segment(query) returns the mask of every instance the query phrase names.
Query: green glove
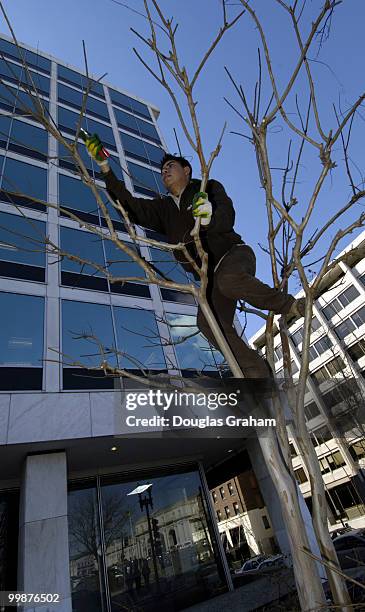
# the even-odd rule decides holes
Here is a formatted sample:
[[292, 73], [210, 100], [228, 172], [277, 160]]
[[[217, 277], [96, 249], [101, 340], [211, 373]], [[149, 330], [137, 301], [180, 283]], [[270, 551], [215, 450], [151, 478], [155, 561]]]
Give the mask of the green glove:
[[194, 195], [192, 206], [192, 213], [194, 218], [200, 218], [203, 226], [209, 224], [211, 220], [212, 214], [212, 205], [208, 199], [208, 194], [204, 192], [199, 192]]
[[100, 139], [96, 133], [92, 135], [88, 135], [85, 139], [85, 144], [88, 152], [91, 157], [101, 166], [106, 164], [109, 154], [104, 147]]

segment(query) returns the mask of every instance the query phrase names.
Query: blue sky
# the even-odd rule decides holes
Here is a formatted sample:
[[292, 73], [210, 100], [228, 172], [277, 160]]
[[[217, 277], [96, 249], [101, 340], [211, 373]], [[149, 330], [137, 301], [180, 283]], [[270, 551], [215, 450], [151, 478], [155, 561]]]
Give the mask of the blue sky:
[[[169, 149], [175, 153], [176, 145], [173, 128], [177, 129], [183, 153], [192, 159], [195, 175], [199, 174], [199, 166], [183, 137], [173, 108], [168, 96], [141, 65], [131, 49], [135, 46], [148, 58], [148, 51], [131, 31], [131, 27], [146, 35], [146, 22], [141, 17], [109, 0], [63, 0], [59, 2], [44, 0], [4, 0], [4, 4], [19, 40], [51, 54], [76, 67], [83, 68], [82, 38], [86, 44], [90, 72], [98, 76], [108, 72], [107, 81], [154, 103], [161, 111], [159, 122]], [[240, 119], [223, 100], [224, 95], [236, 105], [237, 99], [224, 71], [225, 64], [245, 89], [251, 102], [257, 73], [258, 33], [248, 15], [244, 15], [240, 22], [227, 33], [209, 62], [196, 89], [196, 93], [205, 149], [209, 153], [214, 147], [225, 119], [228, 126], [221, 153], [211, 174], [224, 184], [236, 207], [236, 229], [255, 250], [257, 258], [257, 276], [271, 285], [271, 271], [268, 257], [257, 245], [267, 243], [267, 227], [264, 194], [260, 186], [254, 150], [248, 141], [229, 132], [247, 132]], [[318, 60], [311, 63], [318, 94], [318, 102], [324, 129], [335, 127], [332, 104], [341, 102], [342, 110], [348, 108], [365, 89], [363, 78], [365, 3], [358, 0], [347, 0], [338, 6], [332, 22], [331, 35], [320, 51], [316, 40], [309, 58]], [[161, 6], [180, 23], [177, 38], [183, 63], [191, 73], [221, 24], [221, 0], [162, 0]], [[262, 20], [267, 36], [279, 87], [286, 83], [290, 70], [295, 65], [298, 53], [288, 17], [274, 0], [252, 3]], [[331, 174], [322, 194], [308, 234], [343, 205], [350, 194], [349, 181], [340, 167]], [[318, 154], [307, 147], [304, 153], [297, 193], [298, 202], [296, 218], [300, 219], [319, 171]], [[286, 159], [289, 136], [279, 116], [273, 125], [268, 138], [272, 166], [283, 167]], [[363, 136], [365, 124], [365, 107], [354, 124], [351, 157], [356, 181], [360, 183], [363, 166]], [[318, 0], [308, 0], [303, 17], [304, 33], [323, 3]], [[304, 78], [300, 78], [295, 91], [303, 111], [308, 99], [308, 89]], [[248, 337], [261, 326], [261, 319], [250, 316], [246, 330]], [[298, 120], [292, 95], [286, 108], [294, 122]], [[340, 166], [344, 157], [339, 143], [334, 149], [333, 158]], [[264, 77], [263, 106], [267, 104], [270, 94]], [[229, 11], [232, 16], [240, 9], [237, 0], [230, 3]], [[143, 0], [129, 0], [129, 6], [142, 10]], [[356, 210], [345, 218], [346, 223], [361, 213], [359, 203]], [[272, 173], [279, 190], [281, 174], [278, 169]], [[295, 279], [290, 288], [294, 292], [301, 288]], [[1, 19], [1, 31], [8, 34], [7, 26]], [[330, 229], [329, 238], [338, 229], [338, 225]], [[299, 145], [293, 138], [293, 151]], [[321, 246], [322, 252], [328, 242], [324, 241]]]

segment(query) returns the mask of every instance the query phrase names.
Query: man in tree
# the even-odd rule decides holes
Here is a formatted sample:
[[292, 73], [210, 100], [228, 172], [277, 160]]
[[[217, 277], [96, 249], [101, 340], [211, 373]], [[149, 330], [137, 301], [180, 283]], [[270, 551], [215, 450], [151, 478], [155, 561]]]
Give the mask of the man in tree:
[[[123, 182], [118, 180], [110, 167], [99, 138], [95, 135], [85, 141], [89, 153], [99, 165], [103, 173], [107, 190], [113, 199], [119, 201], [128, 213], [132, 222], [165, 235], [171, 244], [183, 242], [196, 262], [200, 262], [191, 233], [197, 218], [201, 219], [200, 237], [204, 248], [208, 255], [208, 284], [207, 295], [208, 301], [246, 378], [266, 378], [272, 374], [266, 362], [255, 350], [251, 349], [237, 333], [233, 325], [237, 301], [242, 300], [259, 309], [270, 310], [277, 314], [285, 314], [289, 319], [304, 315], [304, 299], [297, 300], [292, 296], [268, 286], [255, 277], [256, 261], [254, 252], [233, 229], [235, 216], [232, 200], [228, 197], [222, 184], [212, 179], [207, 182], [206, 193], [199, 192], [200, 181], [192, 178], [192, 167], [185, 158], [166, 154], [161, 161], [162, 180], [169, 194], [151, 199], [135, 197], [126, 188]], [[212, 345], [218, 348], [213, 334], [200, 308], [197, 317], [197, 326]], [[178, 250], [174, 255], [187, 271], [192, 272], [192, 268]]]

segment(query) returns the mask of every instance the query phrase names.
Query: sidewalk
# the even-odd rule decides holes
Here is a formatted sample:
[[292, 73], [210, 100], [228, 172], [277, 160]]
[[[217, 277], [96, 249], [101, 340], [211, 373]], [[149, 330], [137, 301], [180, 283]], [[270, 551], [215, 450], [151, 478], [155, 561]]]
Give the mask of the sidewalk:
[[267, 605], [281, 597], [295, 590], [295, 585], [294, 576], [292, 570], [286, 568], [280, 570], [274, 574], [259, 579], [244, 585], [232, 591], [183, 610], [186, 612], [221, 612], [226, 609], [232, 612], [250, 612]]

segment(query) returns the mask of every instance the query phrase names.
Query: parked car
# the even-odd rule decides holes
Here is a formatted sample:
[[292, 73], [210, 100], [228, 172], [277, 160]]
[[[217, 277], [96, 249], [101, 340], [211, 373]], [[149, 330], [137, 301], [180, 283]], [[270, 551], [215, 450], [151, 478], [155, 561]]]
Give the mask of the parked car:
[[268, 558], [260, 562], [256, 569], [257, 572], [264, 572], [268, 570], [279, 568], [285, 566], [284, 555], [280, 554]]
[[256, 568], [259, 564], [259, 563], [268, 558], [268, 555], [263, 554], [259, 554], [245, 561], [242, 566], [238, 569], [234, 571], [234, 574], [239, 575], [243, 573]]
[[273, 556], [260, 555], [245, 562], [241, 568], [235, 572], [235, 577], [244, 576], [257, 576], [264, 573], [273, 571], [274, 570], [285, 566], [284, 555], [280, 554], [272, 555]]
[[336, 550], [341, 568], [344, 569], [355, 568], [364, 565], [365, 561], [365, 529], [356, 529], [338, 536], [333, 539], [333, 543]]

